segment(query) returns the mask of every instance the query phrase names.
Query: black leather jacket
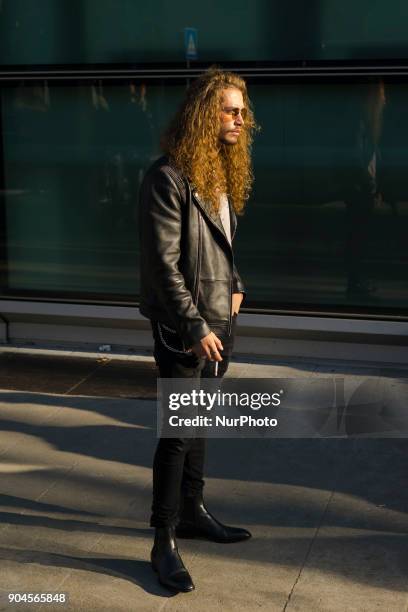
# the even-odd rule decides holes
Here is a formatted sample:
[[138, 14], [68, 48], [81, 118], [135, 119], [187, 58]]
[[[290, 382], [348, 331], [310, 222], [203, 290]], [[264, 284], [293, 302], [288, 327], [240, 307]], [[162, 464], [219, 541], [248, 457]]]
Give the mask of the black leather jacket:
[[[227, 238], [219, 215], [214, 215], [210, 209], [199, 197], [189, 181], [180, 175], [167, 157], [162, 157], [154, 163], [145, 176], [140, 190], [139, 219], [140, 253], [140, 313], [152, 320], [157, 320], [176, 329], [187, 349], [212, 331], [230, 333], [232, 324], [231, 309], [232, 292], [246, 292], [235, 266], [232, 248]], [[237, 223], [235, 212], [230, 204], [231, 238], [235, 233]]]

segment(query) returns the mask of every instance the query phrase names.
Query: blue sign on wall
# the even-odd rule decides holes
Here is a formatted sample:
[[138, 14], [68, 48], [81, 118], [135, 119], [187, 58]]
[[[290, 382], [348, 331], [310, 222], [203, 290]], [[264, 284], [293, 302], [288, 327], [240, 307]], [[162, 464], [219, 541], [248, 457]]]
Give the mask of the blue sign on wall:
[[185, 52], [185, 56], [187, 60], [193, 60], [197, 59], [198, 55], [198, 32], [196, 28], [186, 27], [184, 30], [184, 38]]

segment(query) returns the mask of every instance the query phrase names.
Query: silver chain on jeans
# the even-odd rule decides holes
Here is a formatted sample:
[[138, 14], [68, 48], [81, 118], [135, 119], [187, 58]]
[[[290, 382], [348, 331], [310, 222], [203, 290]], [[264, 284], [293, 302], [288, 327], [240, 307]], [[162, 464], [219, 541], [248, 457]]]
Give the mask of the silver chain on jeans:
[[172, 333], [177, 333], [177, 331], [171, 328], [165, 324], [163, 323], [161, 323], [162, 327], [168, 331]]
[[184, 354], [189, 353], [189, 351], [176, 349], [170, 346], [165, 342], [160, 325], [162, 325], [164, 329], [165, 329], [171, 332], [176, 333], [175, 331], [170, 328], [168, 328], [165, 324], [157, 322], [158, 330], [160, 339], [163, 345], [169, 350], [176, 353], [186, 355]]

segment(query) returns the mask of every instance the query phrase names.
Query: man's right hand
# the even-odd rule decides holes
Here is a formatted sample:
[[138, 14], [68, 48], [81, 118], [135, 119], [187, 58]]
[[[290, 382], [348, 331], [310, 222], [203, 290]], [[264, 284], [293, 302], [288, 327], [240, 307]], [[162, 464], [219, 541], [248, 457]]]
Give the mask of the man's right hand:
[[199, 342], [192, 346], [191, 351], [199, 357], [204, 357], [212, 361], [222, 361], [222, 357], [218, 351], [223, 350], [223, 346], [219, 338], [212, 332], [203, 338]]

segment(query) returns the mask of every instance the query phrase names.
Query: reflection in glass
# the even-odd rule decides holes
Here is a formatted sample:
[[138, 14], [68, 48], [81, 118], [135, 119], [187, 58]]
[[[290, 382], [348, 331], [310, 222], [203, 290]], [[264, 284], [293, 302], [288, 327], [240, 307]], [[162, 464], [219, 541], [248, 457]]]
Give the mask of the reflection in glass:
[[[304, 81], [249, 82], [250, 94], [261, 130], [254, 143], [254, 192], [239, 222], [235, 250], [238, 266], [247, 286], [247, 305], [263, 308], [329, 308], [403, 309], [408, 303], [407, 271], [408, 191], [406, 172], [408, 160], [408, 122], [405, 111], [408, 101], [408, 83], [403, 80], [384, 83], [379, 80], [368, 82], [362, 76], [360, 82]], [[2, 270], [6, 272], [0, 294], [122, 301], [137, 299], [138, 283], [137, 205], [139, 185], [146, 168], [160, 155], [159, 138], [177, 106], [186, 84], [128, 79], [107, 82], [98, 79], [86, 83], [24, 82], [3, 86], [1, 93], [1, 121], [4, 180], [0, 211], [4, 220]]]
[[361, 99], [357, 100], [350, 123], [350, 133], [352, 137], [350, 149], [349, 174], [344, 184], [347, 220], [346, 266], [347, 276], [347, 293], [350, 299], [370, 299], [376, 291], [376, 287], [366, 276], [364, 264], [370, 237], [373, 227], [373, 212], [377, 201], [381, 200], [382, 196], [378, 190], [378, 166], [381, 158], [379, 147], [382, 129], [382, 117], [385, 104], [385, 90], [383, 81], [379, 80], [364, 87], [361, 92]]

